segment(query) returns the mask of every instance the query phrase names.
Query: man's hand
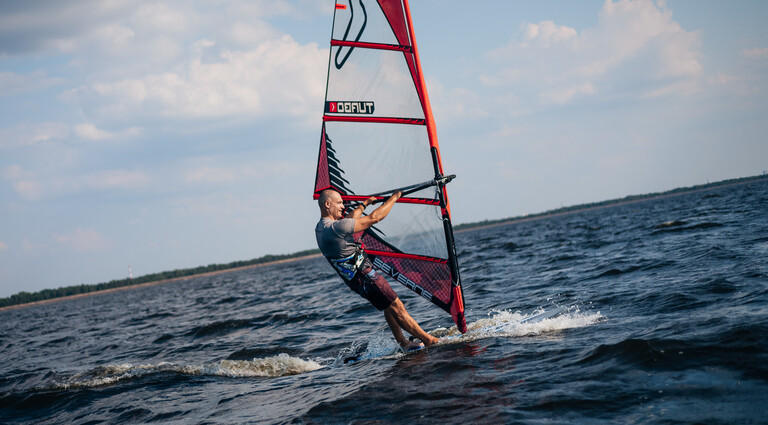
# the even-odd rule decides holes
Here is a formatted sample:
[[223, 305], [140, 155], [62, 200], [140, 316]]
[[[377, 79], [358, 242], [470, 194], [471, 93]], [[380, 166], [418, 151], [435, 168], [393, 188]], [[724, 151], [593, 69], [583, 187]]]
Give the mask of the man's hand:
[[[369, 215], [360, 217], [361, 216], [356, 217], [354, 231], [356, 233], [367, 229], [384, 219], [397, 201], [402, 195], [402, 191], [396, 191], [380, 206]], [[377, 200], [375, 197], [371, 197], [362, 203], [364, 207]], [[357, 208], [355, 212], [357, 214]]]
[[366, 207], [374, 203], [377, 199], [377, 198], [372, 196], [363, 202], [363, 205]]

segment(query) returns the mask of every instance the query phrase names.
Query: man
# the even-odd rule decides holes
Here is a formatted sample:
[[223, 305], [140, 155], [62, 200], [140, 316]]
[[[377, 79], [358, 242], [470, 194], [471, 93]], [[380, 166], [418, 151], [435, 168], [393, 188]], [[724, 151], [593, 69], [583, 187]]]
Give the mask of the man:
[[[362, 215], [366, 207], [375, 201], [375, 197], [370, 197], [345, 217], [343, 215], [345, 208], [341, 195], [336, 191], [329, 189], [322, 192], [318, 200], [321, 213], [321, 217], [315, 229], [317, 242], [321, 251], [350, 289], [365, 298], [380, 311], [384, 311], [385, 318], [396, 340], [405, 352], [438, 343], [438, 339], [425, 332], [408, 313], [403, 304], [384, 277], [375, 271], [371, 263], [358, 244], [354, 242], [353, 234], [367, 229], [384, 219], [401, 196], [401, 192], [397, 191], [367, 217]], [[403, 329], [424, 343], [411, 342], [403, 336]]]

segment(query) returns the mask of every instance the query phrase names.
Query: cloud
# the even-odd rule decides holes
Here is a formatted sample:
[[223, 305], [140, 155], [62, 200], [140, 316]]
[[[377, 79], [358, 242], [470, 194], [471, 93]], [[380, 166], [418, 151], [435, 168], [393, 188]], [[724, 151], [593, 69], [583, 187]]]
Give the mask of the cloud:
[[0, 251], [3, 251], [8, 249], [9, 248], [7, 244], [2, 241], [0, 241]]
[[133, 5], [125, 1], [108, 1], [95, 3], [84, 1], [72, 1], [62, 2], [54, 0], [43, 0], [34, 2], [3, 2], [3, 9], [0, 15], [0, 54], [25, 54], [50, 49], [55, 49], [63, 44], [68, 40], [99, 25], [104, 20], [118, 19], [130, 10]]
[[563, 89], [557, 89], [543, 93], [541, 97], [543, 103], [558, 104], [565, 104], [570, 102], [575, 97], [581, 95], [591, 95], [595, 93], [595, 88], [593, 84], [589, 82], [584, 82], [586, 83], [579, 84]]
[[524, 26], [524, 33], [522, 38], [521, 45], [527, 47], [531, 46], [548, 47], [552, 45], [572, 40], [577, 36], [577, 30], [564, 26], [558, 26], [552, 21], [543, 21], [538, 24], [529, 23]]
[[32, 178], [32, 174], [22, 169], [22, 167], [18, 165], [12, 165], [7, 167], [3, 171], [3, 178], [10, 180], [16, 180], [28, 178]]
[[38, 181], [32, 180], [13, 180], [12, 185], [13, 189], [23, 198], [32, 201], [40, 200], [43, 196], [44, 190], [42, 186]]
[[76, 140], [87, 141], [99, 141], [139, 136], [144, 131], [138, 127], [131, 127], [110, 131], [102, 129], [91, 123], [71, 124], [60, 122], [43, 122], [34, 124], [22, 123], [6, 128], [0, 128], [0, 149], [12, 149], [22, 147], [32, 147], [46, 144], [51, 145], [73, 145]]
[[11, 72], [0, 72], [0, 97], [22, 93], [31, 92], [62, 84], [65, 80], [61, 78], [54, 78], [48, 77], [45, 71], [39, 70], [28, 74], [22, 74]]
[[59, 122], [46, 122], [35, 124], [23, 123], [5, 128], [0, 128], [0, 149], [9, 149], [27, 146], [32, 146], [42, 143], [65, 140], [70, 134], [71, 128], [68, 124]]
[[22, 242], [22, 250], [26, 252], [29, 252], [37, 250], [40, 246], [33, 243], [27, 238], [25, 238]]
[[113, 138], [114, 136], [113, 134], [107, 131], [99, 129], [93, 124], [79, 124], [74, 127], [75, 134], [84, 139], [91, 140], [103, 140]]
[[53, 237], [55, 242], [74, 250], [83, 252], [99, 250], [105, 246], [104, 238], [92, 228], [85, 229], [77, 228], [76, 230], [68, 234], [60, 235], [56, 233]]
[[231, 193], [214, 193], [206, 195], [197, 195], [193, 197], [181, 197], [168, 200], [174, 215], [181, 217], [200, 216], [228, 220], [234, 220], [246, 217], [253, 219], [253, 217], [259, 217], [268, 208], [261, 200], [258, 196], [235, 196]]
[[155, 29], [167, 32], [183, 32], [189, 27], [189, 18], [177, 9], [164, 3], [152, 3], [150, 4], [142, 4], [138, 9], [137, 16], [142, 23]]
[[741, 55], [747, 58], [768, 58], [768, 48], [762, 48], [754, 47], [754, 48], [742, 50]]
[[[302, 44], [268, 24], [264, 19], [279, 16], [302, 19], [321, 11], [327, 15], [327, 6], [314, 1], [289, 2], [284, 0], [233, 1], [220, 4], [191, 1], [140, 2], [127, 0], [94, 3], [80, 0], [61, 2], [43, 0], [32, 5], [22, 1], [5, 6], [0, 16], [0, 55], [21, 55], [41, 51], [57, 53], [68, 60], [69, 75], [75, 84], [64, 90], [59, 99], [75, 106], [97, 127], [104, 126], [108, 120], [125, 122], [146, 119], [198, 119], [202, 118], [300, 116], [314, 113], [324, 94], [327, 49], [319, 49], [315, 43]], [[28, 75], [0, 72], [0, 95], [9, 90], [34, 90], [42, 86], [63, 82], [38, 72]], [[80, 126], [77, 134], [89, 140], [105, 140], [110, 135]]]
[[112, 118], [134, 118], [138, 116], [159, 115], [165, 117], [190, 119], [235, 116], [293, 116], [310, 114], [321, 101], [324, 93], [324, 68], [328, 54], [313, 44], [300, 45], [287, 35], [275, 40], [264, 41], [254, 49], [246, 51], [222, 50], [216, 61], [204, 61], [202, 49], [213, 46], [210, 42], [197, 43], [180, 71], [148, 74], [143, 77], [93, 83], [69, 91], [64, 98], [89, 111]]
[[229, 169], [216, 167], [204, 166], [190, 171], [186, 174], [185, 180], [190, 183], [224, 183], [236, 180], [236, 172]]
[[2, 177], [11, 182], [11, 186], [19, 196], [28, 201], [38, 201], [49, 198], [54, 198], [86, 191], [95, 191], [133, 190], [150, 186], [153, 181], [152, 177], [140, 170], [129, 170], [121, 169], [101, 170], [89, 173], [69, 174], [65, 171], [57, 170], [47, 170], [32, 172], [25, 169], [18, 165], [7, 166], [3, 171]]
[[491, 51], [486, 55], [499, 71], [493, 74], [482, 75], [479, 80], [488, 87], [509, 87], [515, 90], [511, 95], [519, 97], [529, 111], [556, 105], [563, 105], [590, 98], [609, 99], [618, 96], [637, 99], [677, 94], [687, 95], [700, 91], [703, 69], [699, 61], [700, 32], [686, 31], [672, 18], [672, 12], [662, 2], [656, 4], [649, 0], [606, 0], [598, 15], [598, 23], [594, 27], [578, 30], [550, 21], [523, 24], [515, 37], [504, 46]]
[[24, 199], [33, 201], [38, 200], [43, 196], [43, 188], [37, 180], [35, 174], [25, 170], [20, 165], [12, 165], [5, 168], [2, 175], [5, 180], [9, 180], [14, 190]]
[[127, 170], [118, 169], [114, 170], [104, 170], [82, 176], [78, 179], [87, 188], [102, 190], [117, 189], [130, 189], [146, 187], [153, 181], [145, 172], [138, 170]]
[[455, 87], [448, 89], [438, 81], [428, 78], [426, 82], [433, 112], [436, 119], [441, 122], [454, 122], [464, 120], [481, 118], [489, 116], [488, 108], [490, 105], [488, 99], [474, 91], [461, 87]]
[[[199, 184], [220, 184], [243, 183], [252, 188], [256, 185], [276, 180], [285, 181], [306, 171], [308, 167], [313, 167], [314, 163], [308, 164], [297, 161], [258, 160], [252, 159], [238, 163], [238, 159], [209, 157], [201, 157], [180, 163], [181, 170], [179, 174], [183, 175], [183, 182], [199, 187]], [[218, 163], [223, 165], [210, 165]]]

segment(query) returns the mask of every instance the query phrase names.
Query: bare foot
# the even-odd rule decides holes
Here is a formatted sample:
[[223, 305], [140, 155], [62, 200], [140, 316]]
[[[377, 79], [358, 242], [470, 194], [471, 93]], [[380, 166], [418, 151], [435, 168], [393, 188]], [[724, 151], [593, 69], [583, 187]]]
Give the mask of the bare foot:
[[401, 342], [400, 345], [404, 352], [406, 352], [418, 350], [424, 348], [424, 344], [420, 342], [406, 340], [406, 341]]

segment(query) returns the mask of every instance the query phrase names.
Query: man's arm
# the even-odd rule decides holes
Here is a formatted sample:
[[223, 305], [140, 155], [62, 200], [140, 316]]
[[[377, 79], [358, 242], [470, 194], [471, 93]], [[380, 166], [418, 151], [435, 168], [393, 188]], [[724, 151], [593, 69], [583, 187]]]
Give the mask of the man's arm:
[[[362, 208], [356, 208], [352, 214], [355, 220], [354, 233], [356, 233], [368, 229], [385, 218], [389, 213], [393, 206], [402, 195], [401, 191], [397, 191], [379, 207], [370, 214], [366, 216], [360, 216], [354, 217], [358, 212], [362, 215]], [[365, 201], [364, 203], [370, 201], [376, 199], [373, 197]]]
[[345, 218], [352, 218], [357, 219], [362, 216], [363, 211], [364, 212], [365, 208], [377, 200], [376, 199], [375, 197], [370, 197], [370, 198], [366, 200], [352, 211], [345, 216]]

